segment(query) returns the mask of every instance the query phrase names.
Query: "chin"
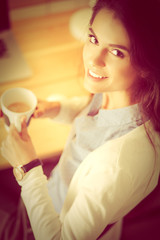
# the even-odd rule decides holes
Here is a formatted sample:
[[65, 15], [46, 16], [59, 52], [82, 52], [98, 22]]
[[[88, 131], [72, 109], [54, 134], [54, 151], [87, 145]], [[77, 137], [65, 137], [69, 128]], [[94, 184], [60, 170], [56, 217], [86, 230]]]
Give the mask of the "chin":
[[88, 84], [85, 80], [84, 84], [84, 88], [89, 92], [93, 94], [98, 93], [100, 92], [98, 91], [97, 93], [97, 89], [96, 91], [95, 87], [91, 86], [91, 84]]
[[103, 93], [104, 91], [104, 87], [103, 87], [96, 83], [97, 84], [94, 84], [89, 81], [87, 80], [89, 79], [84, 79], [84, 88], [89, 92], [93, 94], [99, 93]]

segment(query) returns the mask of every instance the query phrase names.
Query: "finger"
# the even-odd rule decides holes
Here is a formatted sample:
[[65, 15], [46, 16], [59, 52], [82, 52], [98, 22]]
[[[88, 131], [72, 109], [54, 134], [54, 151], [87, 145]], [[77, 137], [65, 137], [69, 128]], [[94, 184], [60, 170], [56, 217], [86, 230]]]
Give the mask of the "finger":
[[32, 116], [33, 118], [37, 118], [38, 116], [37, 111], [38, 113], [37, 109], [36, 109], [33, 114]]
[[4, 158], [8, 160], [8, 156], [10, 149], [8, 146], [8, 143], [5, 141], [3, 141], [1, 145], [1, 154]]
[[27, 126], [26, 121], [27, 123], [27, 119], [25, 115], [23, 116], [22, 116], [20, 120], [21, 122], [21, 126], [22, 128], [26, 128]]
[[24, 139], [24, 141], [28, 140], [29, 134], [28, 136], [27, 125], [26, 118], [24, 115], [21, 119], [21, 130], [20, 135], [23, 141]]
[[18, 132], [14, 124], [12, 123], [10, 126], [9, 131], [9, 135], [13, 135], [12, 136], [16, 134], [16, 136]]
[[6, 160], [7, 159], [5, 147], [3, 142], [2, 144], [1, 147], [1, 152], [2, 158], [3, 156]]
[[4, 158], [5, 145], [4, 140], [1, 145], [1, 154]]
[[13, 153], [11, 149], [11, 147], [8, 142], [9, 141], [4, 141], [1, 146], [1, 150], [0, 148], [1, 151], [1, 155], [8, 161], [10, 165], [15, 166], [17, 165], [16, 162], [13, 162], [12, 159], [18, 159], [16, 158], [15, 158]]
[[18, 141], [21, 137], [17, 129], [14, 124], [11, 124], [10, 127], [7, 138], [6, 137], [6, 142], [10, 143], [8, 144], [12, 144], [15, 142], [13, 141]]
[[38, 109], [37, 108], [33, 114], [33, 115], [34, 118], [38, 118], [42, 116], [43, 114], [42, 110]]
[[42, 116], [42, 112], [41, 111], [37, 111], [34, 113], [34, 117], [37, 118], [41, 117]]
[[35, 110], [33, 114], [34, 119], [35, 118], [39, 118], [43, 116], [44, 112], [44, 104], [46, 101], [38, 99], [38, 102]]

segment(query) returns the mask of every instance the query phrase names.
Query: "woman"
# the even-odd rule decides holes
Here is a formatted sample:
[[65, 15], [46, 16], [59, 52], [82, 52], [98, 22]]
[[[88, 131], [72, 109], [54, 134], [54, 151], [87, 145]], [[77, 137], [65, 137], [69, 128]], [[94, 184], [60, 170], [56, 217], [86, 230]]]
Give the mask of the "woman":
[[[160, 171], [160, 124], [158, 116], [160, 108], [160, 78], [159, 65], [160, 59], [159, 32], [158, 27], [160, 5], [158, 0], [153, 0], [151, 6], [149, 0], [142, 1], [132, 0], [99, 0], [93, 10], [93, 14], [90, 22], [88, 39], [84, 47], [83, 55], [85, 71], [84, 86], [93, 96], [91, 102], [87, 103], [86, 99], [69, 101], [63, 99], [59, 102], [52, 102], [40, 101], [34, 115], [36, 117], [50, 117], [56, 120], [65, 119], [73, 123], [73, 128], [59, 163], [52, 173], [48, 183], [38, 160], [37, 156], [26, 128], [25, 118], [22, 123], [22, 133], [18, 133], [13, 125], [11, 126], [8, 136], [2, 147], [2, 154], [14, 168], [24, 164], [27, 171], [18, 182], [22, 188], [21, 194], [26, 207], [33, 231], [36, 239], [110, 239], [114, 240], [121, 239], [121, 231], [123, 227], [123, 217], [151, 193], [157, 185]], [[126, 239], [132, 239], [128, 235]]]

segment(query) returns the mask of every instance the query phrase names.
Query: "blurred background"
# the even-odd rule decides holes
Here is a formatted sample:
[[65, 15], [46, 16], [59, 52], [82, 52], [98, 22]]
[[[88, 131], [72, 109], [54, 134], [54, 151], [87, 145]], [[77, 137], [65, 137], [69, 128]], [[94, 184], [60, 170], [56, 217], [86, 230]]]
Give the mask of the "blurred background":
[[[1, 0], [0, 3], [0, 97], [5, 90], [10, 88], [21, 87], [29, 89], [36, 95], [38, 99], [46, 99], [52, 95], [64, 95], [69, 98], [75, 96], [80, 96], [89, 94], [83, 89], [83, 69], [82, 52], [86, 34], [88, 22], [91, 12], [90, 5], [91, 1], [85, 0], [78, 1], [76, 0]], [[31, 137], [38, 156], [43, 162], [44, 171], [47, 176], [58, 161], [64, 146], [70, 130], [70, 125], [57, 123], [46, 119], [32, 119], [28, 128], [29, 133]], [[12, 169], [8, 162], [4, 159], [0, 152], [0, 180], [1, 184], [0, 191], [0, 203], [1, 207], [0, 222], [6, 218], [6, 225], [8, 219], [19, 202], [20, 189], [15, 180], [12, 173]], [[0, 146], [7, 134], [4, 124], [3, 118], [0, 118]], [[6, 216], [5, 212], [6, 208], [10, 214]], [[1, 229], [5, 231], [5, 227], [1, 223]]]
[[[68, 97], [87, 95], [88, 94], [83, 87], [83, 66], [82, 55], [83, 47], [87, 34], [87, 30], [89, 19], [91, 15], [91, 8], [96, 0], [82, 0], [80, 1], [74, 0], [1, 0], [0, 5], [0, 97], [7, 88], [20, 87], [27, 88], [34, 92], [38, 99], [45, 99], [52, 95], [64, 95]], [[59, 156], [63, 148], [70, 129], [68, 125], [54, 123], [48, 120], [32, 119], [28, 129], [36, 149], [38, 155], [40, 159], [50, 159]], [[0, 144], [6, 136], [6, 131], [4, 127], [3, 119], [0, 119]], [[9, 166], [5, 159], [0, 154], [0, 168], [5, 169]]]
[[[73, 43], [73, 39], [70, 38], [69, 34], [79, 39], [84, 35], [82, 32], [84, 27], [88, 21], [89, 12], [89, 4], [93, 1], [84, 0], [80, 1], [74, 0], [35, 0], [31, 1], [23, 0], [25, 1], [15, 0], [1, 0], [0, 7], [0, 57], [1, 55], [0, 72], [1, 72], [0, 83], [19, 79], [22, 79], [26, 77], [30, 77], [32, 72], [34, 72], [34, 66], [29, 69], [25, 68], [25, 64], [22, 60], [18, 62], [18, 58], [16, 54], [17, 49], [18, 45], [25, 59], [27, 58], [26, 53], [26, 49], [31, 51], [33, 46], [34, 50], [48, 49], [52, 46], [56, 48], [62, 44], [69, 43]], [[10, 64], [11, 59], [14, 54], [15, 61]], [[65, 35], [66, 39], [62, 36], [62, 26]], [[10, 67], [10, 73], [7, 72], [8, 66]], [[20, 69], [15, 73], [18, 65]], [[12, 39], [13, 40], [11, 43], [11, 38], [15, 38], [16, 42]], [[76, 14], [73, 13], [76, 11]]]

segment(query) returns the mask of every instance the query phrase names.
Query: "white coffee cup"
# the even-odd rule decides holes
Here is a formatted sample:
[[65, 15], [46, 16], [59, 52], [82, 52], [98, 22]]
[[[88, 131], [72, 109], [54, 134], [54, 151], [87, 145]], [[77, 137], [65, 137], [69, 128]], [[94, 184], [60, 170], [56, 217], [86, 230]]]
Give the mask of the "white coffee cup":
[[27, 89], [17, 87], [19, 88], [12, 88], [7, 90], [2, 94], [1, 99], [1, 107], [3, 114], [5, 122], [5, 127], [8, 131], [9, 129], [10, 124], [14, 124], [18, 131], [21, 132], [21, 120], [22, 116], [25, 116], [26, 118], [27, 125], [29, 124], [31, 117], [37, 105], [37, 99], [33, 92]]

